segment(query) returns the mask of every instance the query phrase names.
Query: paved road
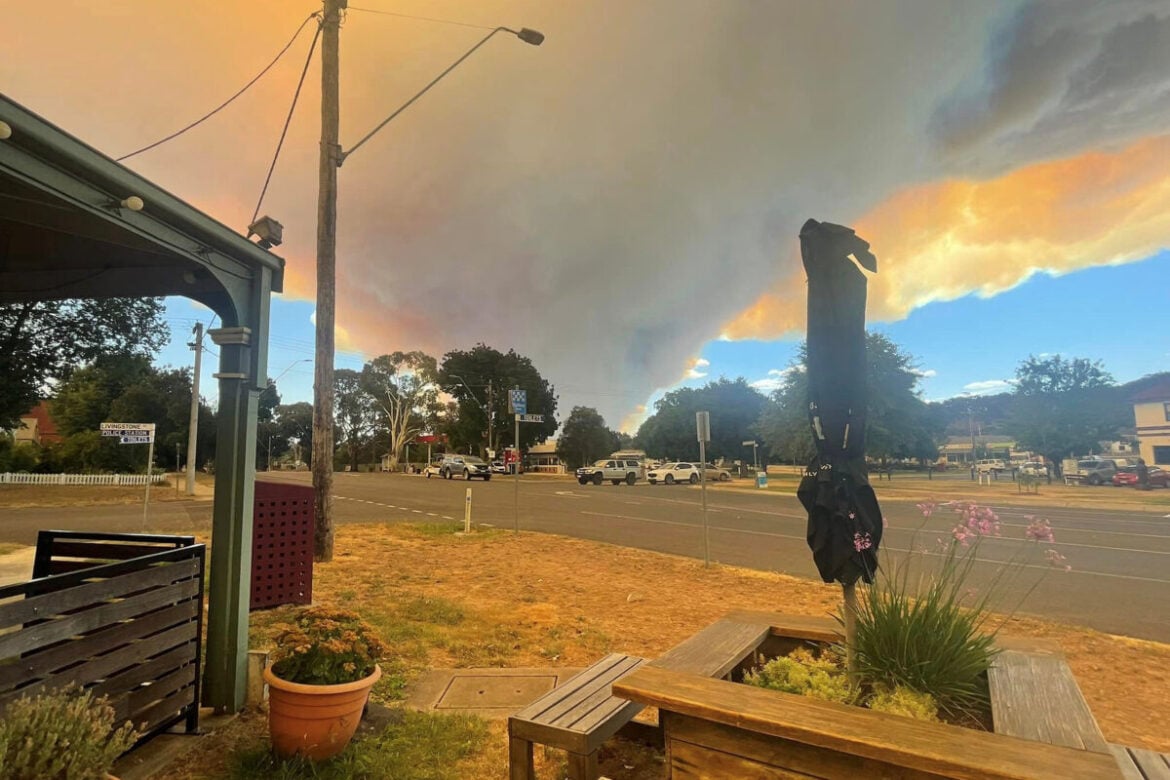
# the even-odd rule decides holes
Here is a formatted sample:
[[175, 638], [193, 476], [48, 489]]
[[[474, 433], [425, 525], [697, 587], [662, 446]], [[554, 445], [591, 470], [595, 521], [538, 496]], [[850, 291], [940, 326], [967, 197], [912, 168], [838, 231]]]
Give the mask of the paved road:
[[[490, 482], [430, 479], [396, 474], [336, 474], [335, 503], [338, 523], [378, 520], [462, 520], [467, 487], [472, 488], [474, 521], [509, 528], [518, 520], [521, 529], [564, 534], [605, 542], [701, 558], [703, 554], [703, 516], [700, 490], [687, 486], [580, 486], [572, 481], [534, 477], [521, 479], [518, 493], [513, 479], [498, 477]], [[997, 506], [1005, 539], [990, 539], [981, 548], [975, 581], [985, 587], [1002, 569], [996, 565], [1029, 548], [1019, 543], [1030, 514], [1048, 518], [1056, 531], [1057, 549], [1068, 558], [1072, 571], [1053, 571], [1038, 554], [1030, 559], [1004, 601], [1011, 606], [1034, 586], [1021, 611], [1117, 633], [1170, 643], [1170, 518], [1154, 512]], [[805, 515], [794, 497], [715, 487], [708, 491], [708, 521], [711, 557], [713, 561], [817, 579], [804, 537]], [[0, 541], [32, 542], [37, 528], [54, 527], [142, 530], [139, 507], [100, 508], [3, 510]], [[882, 547], [898, 561], [909, 548], [931, 548], [949, 530], [954, 518], [943, 510], [925, 522], [911, 502], [884, 501], [883, 510], [889, 525]], [[208, 528], [210, 504], [160, 504], [152, 510], [151, 531]], [[309, 483], [307, 473], [263, 475], [277, 480]]]

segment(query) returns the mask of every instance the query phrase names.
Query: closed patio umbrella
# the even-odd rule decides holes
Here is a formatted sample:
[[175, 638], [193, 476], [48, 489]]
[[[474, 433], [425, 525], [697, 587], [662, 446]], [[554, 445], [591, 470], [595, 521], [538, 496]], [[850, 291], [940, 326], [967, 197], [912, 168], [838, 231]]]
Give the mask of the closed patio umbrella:
[[847, 607], [851, 606], [852, 588], [859, 578], [871, 583], [877, 568], [877, 552], [882, 536], [882, 520], [877, 500], [869, 483], [865, 457], [865, 435], [867, 400], [865, 312], [867, 280], [857, 264], [874, 273], [878, 268], [867, 243], [847, 227], [808, 219], [800, 233], [802, 259], [808, 278], [807, 364], [809, 423], [817, 450], [796, 492], [808, 514], [807, 539], [819, 572], [825, 582], [840, 581], [845, 588]]

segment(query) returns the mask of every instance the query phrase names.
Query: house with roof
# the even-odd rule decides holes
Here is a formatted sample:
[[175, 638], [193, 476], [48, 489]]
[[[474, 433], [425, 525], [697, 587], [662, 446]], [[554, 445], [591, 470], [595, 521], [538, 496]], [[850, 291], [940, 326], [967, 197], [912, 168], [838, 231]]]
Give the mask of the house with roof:
[[36, 406], [20, 417], [20, 425], [12, 431], [14, 442], [31, 442], [41, 447], [61, 440], [62, 436], [52, 418], [48, 402], [42, 399]]
[[1147, 464], [1165, 466], [1170, 466], [1170, 378], [1146, 388], [1131, 397], [1134, 408], [1134, 414], [1140, 454]]

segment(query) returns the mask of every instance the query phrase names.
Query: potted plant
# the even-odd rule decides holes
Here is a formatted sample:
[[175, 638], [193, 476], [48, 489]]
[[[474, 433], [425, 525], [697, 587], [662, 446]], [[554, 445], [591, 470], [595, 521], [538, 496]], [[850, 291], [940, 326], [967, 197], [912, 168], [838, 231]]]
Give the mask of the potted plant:
[[57, 691], [18, 699], [8, 704], [0, 717], [0, 772], [6, 780], [105, 780], [118, 757], [134, 745], [139, 736], [129, 722], [117, 727], [115, 721], [115, 711], [105, 697], [95, 698], [88, 692], [70, 686]]
[[299, 755], [315, 761], [331, 758], [341, 752], [353, 737], [372, 688], [382, 674], [376, 661], [387, 650], [374, 629], [353, 612], [326, 607], [310, 607], [298, 611], [289, 622], [276, 626], [275, 662], [263, 672], [269, 688], [269, 723], [273, 749], [281, 758]]

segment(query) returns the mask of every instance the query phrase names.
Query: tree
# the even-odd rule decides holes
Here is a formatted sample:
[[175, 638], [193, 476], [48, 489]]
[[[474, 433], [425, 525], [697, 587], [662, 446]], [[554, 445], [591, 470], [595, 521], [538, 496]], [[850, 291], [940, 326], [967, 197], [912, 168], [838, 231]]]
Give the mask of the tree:
[[313, 432], [313, 405], [307, 402], [299, 402], [292, 404], [279, 406], [275, 411], [276, 432], [274, 440], [274, 457], [278, 457], [295, 443], [299, 458], [303, 459], [307, 464], [311, 464]]
[[603, 417], [593, 408], [577, 406], [573, 408], [563, 427], [557, 442], [557, 456], [572, 470], [621, 448], [620, 436], [606, 426]]
[[1018, 366], [1016, 372], [1016, 391], [1019, 396], [1030, 396], [1055, 394], [1088, 390], [1113, 386], [1115, 383], [1113, 377], [1105, 371], [1101, 361], [1093, 361], [1083, 358], [1075, 358], [1065, 361], [1060, 354], [1043, 358], [1031, 355]]
[[1114, 438], [1120, 428], [1128, 422], [1129, 407], [1119, 402], [1112, 378], [1100, 363], [1081, 358], [1066, 361], [1059, 355], [1046, 358], [1030, 356], [1017, 367], [1017, 381], [1012, 416], [1012, 427], [1018, 447], [1040, 453], [1053, 464], [1059, 475], [1062, 458], [1090, 453], [1097, 449], [1100, 441]]
[[339, 445], [344, 445], [346, 458], [351, 470], [356, 472], [358, 468], [360, 450], [367, 442], [375, 421], [375, 410], [372, 397], [362, 388], [362, 373], [351, 369], [337, 369], [334, 374], [335, 390], [334, 394], [335, 408], [334, 417], [338, 435], [336, 439]]
[[161, 298], [113, 298], [100, 300], [87, 299], [0, 304], [0, 427], [16, 427], [21, 415], [34, 405], [53, 383], [67, 380], [77, 367], [88, 364], [103, 354], [127, 354], [150, 357], [169, 340], [169, 330], [162, 318], [163, 303]]
[[[937, 440], [941, 437], [945, 423], [919, 396], [917, 385], [922, 376], [914, 370], [913, 358], [882, 334], [869, 332], [866, 337], [868, 403], [867, 416], [867, 456], [880, 459], [895, 458], [932, 459], [937, 456]], [[759, 419], [756, 430], [767, 444], [770, 454], [785, 460], [804, 461], [810, 459], [814, 451], [807, 415], [808, 399], [807, 374], [805, 370], [805, 346], [801, 345], [797, 358], [786, 372], [784, 384], [772, 394], [766, 409]]]
[[543, 378], [530, 360], [510, 349], [506, 354], [480, 343], [468, 351], [452, 351], [445, 354], [438, 378], [441, 388], [456, 399], [457, 414], [444, 416], [442, 427], [454, 449], [469, 449], [490, 443], [490, 449], [496, 449], [506, 443], [515, 443], [514, 419], [509, 410], [509, 390], [515, 387], [526, 391], [526, 413], [544, 415], [543, 423], [524, 423], [519, 426], [520, 446], [524, 449], [553, 435], [559, 426], [556, 419], [557, 399], [554, 387]]
[[754, 428], [768, 400], [742, 377], [734, 380], [721, 378], [700, 388], [682, 388], [668, 393], [655, 404], [655, 413], [640, 426], [635, 440], [651, 456], [696, 460], [699, 453], [696, 425], [696, 412], [707, 411], [710, 416], [711, 441], [705, 448], [709, 460], [743, 457], [745, 450], [741, 442], [753, 435]]
[[363, 367], [360, 378], [361, 387], [383, 413], [382, 423], [390, 436], [390, 470], [396, 470], [400, 451], [418, 434], [431, 426], [439, 410], [437, 375], [437, 364], [434, 358], [420, 351], [398, 352], [380, 356]]

